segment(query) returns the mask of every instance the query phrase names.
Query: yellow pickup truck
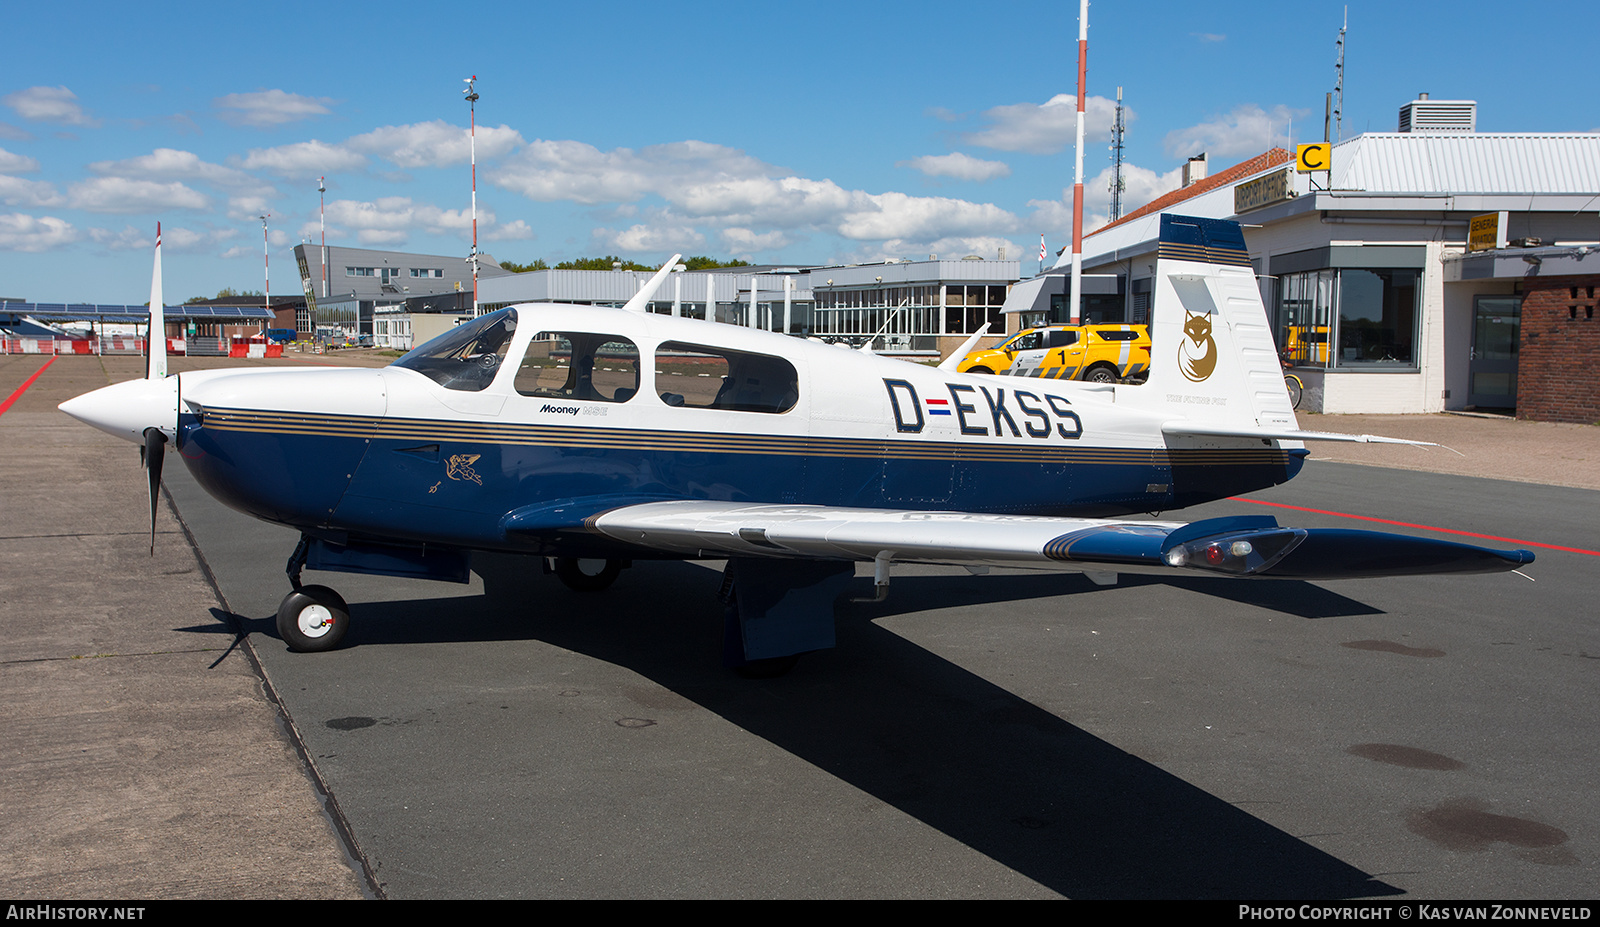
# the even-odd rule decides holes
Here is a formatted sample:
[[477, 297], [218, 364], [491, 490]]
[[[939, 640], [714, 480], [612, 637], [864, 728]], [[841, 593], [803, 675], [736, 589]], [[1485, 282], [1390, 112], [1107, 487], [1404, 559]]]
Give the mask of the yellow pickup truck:
[[1147, 325], [1103, 324], [1079, 326], [1055, 325], [1026, 329], [994, 348], [970, 352], [956, 369], [961, 372], [1083, 380], [1104, 383], [1146, 375], [1149, 371], [1151, 343]]

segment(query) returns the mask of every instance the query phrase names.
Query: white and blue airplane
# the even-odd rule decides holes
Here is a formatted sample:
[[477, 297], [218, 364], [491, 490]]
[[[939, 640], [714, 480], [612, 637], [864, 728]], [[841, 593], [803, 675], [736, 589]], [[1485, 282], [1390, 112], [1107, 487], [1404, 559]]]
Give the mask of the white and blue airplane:
[[[532, 554], [573, 589], [604, 589], [633, 559], [726, 559], [723, 595], [730, 664], [747, 672], [780, 671], [799, 654], [834, 645], [834, 604], [858, 564], [871, 561], [880, 598], [895, 562], [1076, 571], [1107, 584], [1122, 572], [1316, 579], [1513, 570], [1533, 561], [1533, 555], [1395, 534], [1279, 526], [1271, 516], [1217, 518], [1188, 523], [1123, 518], [1178, 509], [1283, 483], [1302, 469], [1306, 440], [1413, 443], [1393, 439], [1302, 431], [1293, 413], [1240, 227], [1231, 221], [1163, 216], [1154, 297], [1152, 370], [1142, 386], [956, 374], [965, 347], [937, 368], [737, 326], [648, 314], [646, 304], [678, 259], [675, 255], [624, 308], [521, 304], [468, 321], [383, 368], [212, 370], [169, 375], [156, 337], [146, 378], [108, 386], [61, 404], [63, 412], [144, 447], [153, 517], [165, 446], [173, 443], [201, 486], [230, 507], [301, 532], [277, 626], [295, 651], [331, 650], [345, 637], [350, 610], [333, 589], [300, 583], [301, 568], [466, 582], [474, 550]], [[162, 332], [159, 231], [151, 305], [153, 332]]]

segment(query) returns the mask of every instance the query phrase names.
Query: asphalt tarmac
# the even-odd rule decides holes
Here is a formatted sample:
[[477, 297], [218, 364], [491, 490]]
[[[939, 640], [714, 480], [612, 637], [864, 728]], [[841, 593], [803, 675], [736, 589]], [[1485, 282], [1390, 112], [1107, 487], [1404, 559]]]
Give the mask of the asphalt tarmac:
[[[27, 729], [32, 675], [72, 674], [81, 604], [113, 587], [160, 585], [170, 594], [132, 617], [198, 662], [254, 654], [265, 685], [250, 712], [280, 704], [284, 725], [256, 724], [233, 740], [267, 749], [282, 768], [270, 787], [300, 802], [288, 817], [313, 825], [285, 852], [275, 847], [276, 824], [243, 835], [203, 818], [202, 854], [226, 855], [231, 840], [324, 874], [344, 843], [343, 881], [266, 884], [257, 867], [147, 896], [470, 898], [1592, 898], [1600, 869], [1600, 734], [1593, 723], [1600, 641], [1592, 604], [1600, 595], [1600, 494], [1592, 490], [1314, 461], [1293, 483], [1249, 497], [1312, 512], [1231, 499], [1181, 515], [1274, 514], [1285, 524], [1367, 527], [1445, 537], [1436, 528], [1490, 535], [1539, 553], [1526, 578], [1514, 575], [1311, 583], [1127, 577], [1106, 588], [1076, 576], [897, 568], [887, 602], [840, 604], [838, 649], [809, 656], [780, 680], [744, 681], [721, 668], [717, 570], [698, 564], [639, 563], [604, 594], [575, 594], [522, 558], [480, 557], [466, 587], [307, 571], [353, 603], [346, 648], [327, 654], [291, 654], [272, 628], [294, 535], [228, 511], [203, 494], [180, 466], [169, 466], [163, 526], [173, 565], [150, 567], [140, 511], [115, 533], [62, 524], [66, 547], [105, 549], [81, 567], [105, 578], [53, 599], [61, 641], [0, 662], [10, 732]], [[65, 851], [25, 864], [61, 818], [16, 810], [34, 803], [29, 758], [4, 753], [5, 895], [96, 896], [98, 883]], [[130, 446], [18, 409], [4, 415], [8, 496], [28, 486], [26, 461], [57, 460], [55, 446], [24, 448], [39, 433], [106, 457], [105, 482], [125, 481], [142, 506], [142, 478]], [[138, 792], [101, 793], [93, 764], [63, 755], [49, 771], [63, 789], [136, 815]], [[227, 751], [208, 752], [194, 773], [234, 797], [244, 814], [260, 799], [230, 785]], [[135, 688], [118, 726], [78, 735], [88, 744], [119, 742], [150, 722]], [[174, 510], [199, 552], [182, 585], [141, 573], [184, 570]], [[8, 526], [3, 539], [13, 578], [40, 546]], [[28, 626], [8, 579], [4, 627]], [[1331, 513], [1348, 513], [1425, 527], [1365, 524]], [[231, 647], [230, 625], [249, 633]]]

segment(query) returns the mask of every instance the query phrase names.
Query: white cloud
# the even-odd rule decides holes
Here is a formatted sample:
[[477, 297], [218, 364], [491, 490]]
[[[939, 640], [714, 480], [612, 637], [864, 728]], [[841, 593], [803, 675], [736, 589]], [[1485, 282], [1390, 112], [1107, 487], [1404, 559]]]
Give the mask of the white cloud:
[[758, 233], [746, 228], [730, 227], [722, 230], [720, 234], [724, 247], [738, 255], [747, 255], [765, 251], [773, 251], [787, 247], [794, 243], [795, 239], [781, 230]]
[[270, 213], [271, 209], [269, 201], [263, 197], [253, 196], [234, 196], [229, 198], [227, 212], [228, 218], [239, 221], [258, 220], [260, 216]]
[[[326, 205], [328, 221], [357, 230], [357, 239], [366, 244], [400, 244], [411, 232], [419, 229], [434, 234], [467, 234], [471, 228], [471, 213], [465, 210], [444, 210], [430, 204], [417, 204], [407, 197], [387, 197], [372, 201], [337, 200]], [[496, 220], [493, 210], [480, 204], [478, 214], [480, 227], [494, 224]]]
[[330, 113], [329, 105], [336, 102], [330, 98], [315, 98], [289, 93], [279, 89], [258, 92], [230, 94], [214, 99], [213, 104], [220, 111], [220, 117], [225, 121], [238, 125], [268, 127]]
[[490, 175], [489, 182], [537, 201], [570, 201], [589, 204], [632, 201], [650, 193], [659, 193], [690, 184], [766, 176], [773, 168], [735, 149], [694, 140], [646, 147], [637, 151], [621, 147], [605, 153], [586, 143], [567, 140], [534, 140]]
[[185, 253], [197, 251], [205, 241], [206, 236], [192, 230], [174, 227], [163, 228], [163, 248]]
[[168, 226], [163, 229], [163, 248], [180, 253], [196, 253], [208, 251], [221, 243], [238, 237], [239, 233], [238, 229], [212, 229], [201, 232], [184, 228]]
[[6, 175], [0, 175], [0, 202], [10, 206], [39, 207], [61, 205], [65, 202], [51, 183], [40, 181], [31, 181]]
[[940, 197], [914, 197], [898, 192], [864, 196], [870, 208], [857, 208], [842, 216], [836, 226], [837, 232], [847, 238], [860, 239], [931, 238], [961, 233], [1013, 231], [1018, 223], [1014, 215], [996, 206]]
[[[1125, 215], [1180, 187], [1182, 166], [1162, 174], [1126, 162], [1123, 167], [1124, 192], [1122, 214]], [[1070, 246], [1072, 222], [1071, 187], [1063, 188], [1060, 200], [1032, 200], [1027, 205], [1036, 211], [1026, 221], [1046, 234], [1052, 251], [1064, 243]], [[1112, 169], [1107, 167], [1085, 185], [1085, 235], [1109, 223], [1110, 192], [1109, 187]]]
[[740, 179], [716, 180], [662, 191], [661, 195], [684, 212], [723, 224], [749, 226], [758, 225], [792, 228], [833, 222], [851, 209], [872, 210], [864, 192], [846, 190], [829, 180], [818, 181], [794, 176], [776, 178], [763, 176]]
[[263, 149], [252, 149], [239, 164], [245, 170], [262, 170], [282, 176], [314, 177], [344, 171], [352, 171], [362, 169], [368, 163], [365, 157], [340, 145], [332, 145], [314, 139], [310, 141]]
[[[1007, 151], [1020, 151], [1035, 154], [1054, 154], [1074, 144], [1076, 128], [1076, 95], [1059, 93], [1043, 104], [1021, 103], [998, 106], [984, 112], [983, 117], [991, 125], [976, 132], [964, 133], [959, 137], [967, 144]], [[1102, 138], [1108, 134], [1115, 118], [1116, 102], [1103, 97], [1090, 95], [1086, 99], [1086, 138]], [[1131, 109], [1124, 107], [1125, 123], [1133, 120]]]
[[897, 166], [908, 166], [930, 176], [941, 176], [970, 181], [984, 181], [1011, 175], [1011, 168], [1003, 162], [978, 159], [960, 152], [955, 152], [946, 155], [924, 156], [897, 163]]
[[705, 243], [705, 236], [688, 226], [651, 226], [643, 224], [636, 224], [621, 232], [602, 229], [595, 230], [595, 236], [597, 240], [625, 252], [638, 252], [681, 251], [699, 247]]
[[853, 262], [866, 262], [905, 258], [922, 259], [933, 253], [946, 260], [956, 260], [971, 254], [989, 260], [998, 259], [1002, 247], [1008, 260], [1016, 260], [1023, 256], [1023, 250], [1008, 239], [995, 236], [951, 236], [928, 240], [891, 239], [876, 245], [864, 247], [846, 255], [840, 256], [839, 260]]
[[26, 156], [15, 154], [0, 147], [0, 173], [21, 173], [39, 170], [39, 163], [36, 159]]
[[[397, 126], [386, 126], [348, 139], [344, 144], [349, 149], [382, 158], [403, 168], [436, 167], [469, 163], [473, 143], [468, 128], [436, 120], [431, 122]], [[477, 127], [477, 154], [480, 160], [494, 159], [508, 154], [524, 142], [520, 133], [506, 125]]]
[[69, 204], [75, 208], [96, 212], [157, 212], [170, 209], [207, 209], [210, 203], [205, 196], [179, 182], [164, 183], [115, 177], [90, 178], [69, 187]]
[[203, 161], [192, 152], [168, 148], [158, 148], [149, 154], [123, 160], [93, 162], [87, 166], [92, 172], [103, 175], [146, 180], [178, 180], [201, 181], [225, 188], [261, 191], [266, 195], [276, 195], [276, 191], [244, 171]]
[[32, 140], [34, 136], [25, 130], [18, 128], [7, 123], [0, 122], [0, 138], [23, 141]]
[[[92, 227], [87, 230], [91, 240], [113, 251], [136, 250], [144, 250], [152, 247], [154, 243], [153, 238], [147, 236], [129, 224], [119, 233], [104, 228]], [[164, 247], [166, 243], [166, 234], [164, 234]]]
[[504, 240], [530, 240], [537, 237], [533, 230], [524, 220], [518, 219], [506, 224], [497, 226], [480, 235], [485, 240], [493, 241]]
[[1221, 42], [1226, 40], [1226, 34], [1204, 33], [1190, 33], [1190, 35], [1203, 43], [1212, 43]]
[[64, 86], [52, 87], [36, 86], [4, 96], [0, 101], [13, 109], [23, 118], [31, 121], [50, 122], [68, 125], [95, 126], [99, 121], [88, 116], [77, 102], [77, 96]]
[[1163, 141], [1167, 155], [1178, 158], [1188, 158], [1205, 151], [1212, 159], [1249, 157], [1259, 154], [1273, 147], [1285, 145], [1291, 119], [1303, 120], [1310, 114], [1309, 110], [1291, 108], [1280, 104], [1267, 111], [1256, 104], [1242, 104], [1225, 115], [1203, 123], [1170, 132]]
[[369, 229], [362, 229], [357, 234], [358, 241], [362, 244], [369, 245], [401, 245], [408, 239], [408, 232], [401, 230]]
[[732, 148], [694, 141], [604, 152], [582, 142], [535, 140], [507, 160], [490, 178], [494, 184], [537, 200], [567, 200], [586, 204], [617, 203], [616, 215], [625, 215], [634, 202], [653, 195], [668, 205], [644, 225], [611, 234], [613, 243], [634, 242], [643, 250], [657, 250], [668, 245], [650, 246], [644, 242], [673, 240], [695, 246], [703, 239], [705, 225], [737, 229], [735, 240], [784, 230], [813, 229], [857, 239], [1007, 233], [1016, 227], [1016, 216], [994, 205], [940, 197], [916, 197], [894, 192], [877, 194], [845, 189], [832, 181], [793, 176]]
[[0, 250], [7, 250], [34, 253], [50, 250], [79, 240], [81, 236], [71, 224], [61, 219], [50, 216], [36, 218], [25, 214], [14, 213], [0, 215]]

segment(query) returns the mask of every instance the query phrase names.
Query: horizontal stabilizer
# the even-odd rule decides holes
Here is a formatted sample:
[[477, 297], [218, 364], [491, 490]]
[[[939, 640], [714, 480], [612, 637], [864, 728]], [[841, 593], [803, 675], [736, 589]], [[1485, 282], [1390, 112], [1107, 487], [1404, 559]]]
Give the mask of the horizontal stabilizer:
[[1359, 435], [1284, 429], [1239, 428], [1182, 420], [1162, 424], [1162, 434], [1214, 437], [1234, 437], [1284, 440], [1390, 444], [1437, 447], [1436, 443], [1363, 434]]

